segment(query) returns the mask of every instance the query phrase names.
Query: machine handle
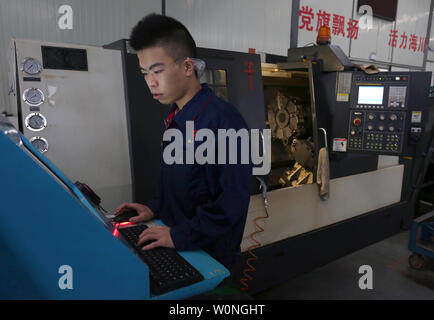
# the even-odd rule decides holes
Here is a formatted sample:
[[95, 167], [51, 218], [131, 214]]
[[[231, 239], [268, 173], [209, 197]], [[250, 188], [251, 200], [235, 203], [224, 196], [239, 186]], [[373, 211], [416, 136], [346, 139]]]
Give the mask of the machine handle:
[[328, 150], [328, 146], [327, 141], [328, 141], [327, 137], [327, 133], [325, 129], [323, 128], [319, 128], [319, 130], [321, 130], [324, 134], [325, 146], [326, 150]]
[[265, 143], [264, 134], [263, 136], [263, 131], [259, 131], [261, 136], [263, 149], [262, 148], [263, 152], [264, 157], [266, 153]]

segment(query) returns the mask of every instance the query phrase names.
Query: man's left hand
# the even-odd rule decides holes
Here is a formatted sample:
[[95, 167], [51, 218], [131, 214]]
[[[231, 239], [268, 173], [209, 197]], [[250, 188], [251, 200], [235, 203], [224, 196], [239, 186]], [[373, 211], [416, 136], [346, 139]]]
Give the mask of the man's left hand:
[[165, 226], [157, 226], [153, 227], [150, 227], [144, 230], [140, 235], [137, 243], [138, 247], [147, 241], [150, 241], [155, 240], [155, 241], [143, 247], [142, 250], [148, 250], [157, 247], [164, 247], [173, 248], [175, 247], [172, 240], [170, 233], [170, 228]]

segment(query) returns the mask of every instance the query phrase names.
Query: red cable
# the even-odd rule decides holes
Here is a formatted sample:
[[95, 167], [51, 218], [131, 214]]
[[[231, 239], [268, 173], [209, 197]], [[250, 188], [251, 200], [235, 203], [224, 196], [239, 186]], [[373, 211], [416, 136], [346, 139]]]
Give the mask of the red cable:
[[250, 234], [250, 238], [255, 244], [251, 246], [247, 249], [248, 253], [252, 256], [250, 258], [246, 259], [246, 264], [250, 267], [243, 270], [243, 275], [244, 273], [245, 278], [240, 279], [240, 283], [245, 287], [241, 288], [242, 291], [246, 291], [248, 290], [248, 286], [247, 281], [249, 281], [253, 280], [253, 277], [248, 274], [248, 272], [254, 272], [257, 270], [251, 265], [250, 261], [255, 261], [259, 259], [257, 255], [255, 255], [252, 251], [252, 249], [257, 248], [261, 246], [261, 243], [257, 241], [254, 237], [256, 234], [264, 232], [264, 229], [258, 225], [257, 221], [260, 219], [266, 219], [269, 217], [267, 207], [265, 207], [265, 209], [266, 215], [255, 218], [253, 221], [255, 225], [255, 226], [260, 229]]

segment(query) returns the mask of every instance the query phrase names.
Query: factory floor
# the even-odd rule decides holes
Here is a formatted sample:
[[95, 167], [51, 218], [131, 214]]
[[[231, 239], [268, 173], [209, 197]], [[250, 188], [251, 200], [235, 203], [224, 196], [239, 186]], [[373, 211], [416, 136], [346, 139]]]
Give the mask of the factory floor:
[[[279, 299], [320, 299], [336, 299], [340, 300], [349, 299], [390, 300], [401, 299], [434, 300], [434, 270], [431, 260], [427, 269], [420, 271], [411, 269], [408, 264], [408, 258], [410, 254], [408, 247], [409, 231], [405, 231], [341, 258], [313, 271], [283, 283], [275, 287], [254, 295], [254, 299], [274, 300]], [[359, 274], [359, 266], [368, 265], [372, 267], [372, 289], [360, 290], [359, 285], [359, 279], [367, 273]]]

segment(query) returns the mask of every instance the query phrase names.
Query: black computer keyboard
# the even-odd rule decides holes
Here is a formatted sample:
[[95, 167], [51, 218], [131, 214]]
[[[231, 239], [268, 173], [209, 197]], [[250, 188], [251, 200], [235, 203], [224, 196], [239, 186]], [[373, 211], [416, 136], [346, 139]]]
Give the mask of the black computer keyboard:
[[[200, 281], [204, 280], [203, 276], [188, 262], [183, 257], [177, 253], [175, 249], [169, 248], [159, 247], [144, 251], [136, 244], [139, 236], [147, 227], [146, 225], [139, 225], [120, 229], [119, 231], [131, 245], [135, 247], [148, 266], [150, 278], [150, 291], [155, 294], [160, 294], [190, 285]], [[147, 241], [144, 245], [151, 243], [151, 241]]]

